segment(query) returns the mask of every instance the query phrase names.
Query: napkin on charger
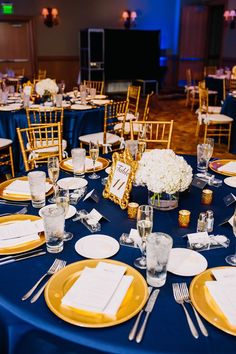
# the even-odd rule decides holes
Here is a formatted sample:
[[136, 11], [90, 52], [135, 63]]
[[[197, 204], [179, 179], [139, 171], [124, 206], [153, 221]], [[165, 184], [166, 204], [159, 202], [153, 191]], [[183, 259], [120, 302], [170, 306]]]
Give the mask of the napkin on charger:
[[[5, 188], [3, 193], [6, 194], [10, 194], [25, 195], [29, 196], [31, 195], [30, 191], [29, 182], [26, 180], [16, 180], [11, 183]], [[51, 189], [52, 185], [48, 182], [46, 182], [45, 187], [45, 193], [46, 193]]]
[[227, 163], [224, 165], [218, 168], [218, 172], [219, 171], [223, 172], [236, 173], [236, 162], [234, 161], [230, 161], [232, 162]]
[[108, 315], [112, 317], [115, 316], [120, 307], [123, 300], [133, 280], [133, 276], [124, 275], [126, 267], [103, 262], [99, 262], [95, 268], [91, 268], [85, 267], [80, 276], [68, 291], [62, 299], [62, 304], [71, 307], [75, 309]]
[[30, 221], [32, 220], [23, 220], [19, 221], [13, 222], [9, 224], [4, 224], [0, 225], [0, 248], [6, 248], [20, 245], [21, 244], [32, 241], [39, 240], [40, 238], [38, 234], [38, 233], [43, 231], [43, 224], [42, 220]]
[[[85, 168], [86, 172], [88, 170], [92, 170], [93, 168], [93, 163], [92, 159], [90, 159], [86, 157], [85, 164]], [[65, 162], [65, 165], [73, 169], [72, 159], [70, 159]], [[99, 168], [103, 166], [102, 162], [96, 161], [95, 166], [95, 168]]]
[[236, 291], [236, 269], [231, 267], [223, 269], [214, 270], [213, 274], [217, 280], [215, 281], [208, 281], [205, 283], [212, 297], [224, 315], [232, 326], [236, 326], [236, 295], [235, 297]]

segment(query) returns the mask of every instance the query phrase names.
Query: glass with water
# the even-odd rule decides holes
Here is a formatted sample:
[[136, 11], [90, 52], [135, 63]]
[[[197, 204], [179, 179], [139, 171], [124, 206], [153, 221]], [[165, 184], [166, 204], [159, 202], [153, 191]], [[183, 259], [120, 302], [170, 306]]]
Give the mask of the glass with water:
[[214, 139], [210, 138], [207, 138], [205, 142], [205, 143], [197, 145], [197, 169], [199, 172], [206, 173], [208, 169], [208, 166], [210, 158], [212, 157], [214, 145]]
[[45, 206], [45, 195], [46, 177], [46, 173], [42, 171], [33, 171], [28, 173], [28, 178], [31, 196], [32, 204], [33, 207], [38, 208]]
[[50, 253], [58, 253], [62, 251], [63, 249], [64, 227], [65, 222], [65, 218], [64, 209], [61, 207], [55, 207], [51, 206], [48, 208], [46, 208], [41, 211], [43, 219], [45, 235], [46, 245], [47, 251]]
[[151, 286], [156, 287], [160, 287], [164, 285], [166, 281], [167, 273], [167, 265], [171, 248], [172, 248], [173, 242], [171, 236], [165, 233], [160, 232], [151, 233], [147, 238], [146, 243], [146, 273], [147, 283]]

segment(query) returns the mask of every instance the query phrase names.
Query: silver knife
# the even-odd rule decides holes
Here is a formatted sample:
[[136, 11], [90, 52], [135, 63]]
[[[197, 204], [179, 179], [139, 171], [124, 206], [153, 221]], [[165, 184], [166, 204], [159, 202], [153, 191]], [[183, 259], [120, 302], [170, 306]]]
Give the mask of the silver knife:
[[18, 254], [7, 256], [1, 257], [0, 260], [0, 264], [3, 261], [10, 259], [14, 259], [19, 257], [26, 256], [32, 254], [37, 253], [41, 251], [43, 251], [42, 247], [41, 249], [33, 250]]
[[[144, 307], [139, 313], [137, 318], [129, 334], [129, 339], [130, 341], [134, 339], [136, 334], [136, 333], [139, 323], [140, 320], [143, 312], [144, 312]], [[153, 288], [150, 285], [148, 288], [148, 293], [147, 302], [151, 294]]]
[[41, 251], [41, 252], [31, 255], [22, 257], [20, 258], [15, 258], [11, 259], [1, 262], [0, 261], [0, 266], [6, 264], [15, 262], [23, 260], [34, 257], [46, 254], [46, 252], [45, 251]]
[[153, 309], [155, 303], [157, 298], [160, 291], [161, 290], [157, 289], [155, 290], [154, 290], [148, 301], [148, 302], [145, 308], [146, 315], [142, 325], [140, 329], [138, 335], [137, 333], [136, 342], [139, 343], [140, 343], [143, 337], [144, 332], [146, 327], [147, 321], [150, 314]]

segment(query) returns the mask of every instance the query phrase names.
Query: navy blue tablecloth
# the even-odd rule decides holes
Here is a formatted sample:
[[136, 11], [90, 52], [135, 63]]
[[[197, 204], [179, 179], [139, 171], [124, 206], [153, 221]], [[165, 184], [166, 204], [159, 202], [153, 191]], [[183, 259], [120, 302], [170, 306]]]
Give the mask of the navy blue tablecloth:
[[[65, 109], [64, 114], [64, 120], [63, 137], [67, 142], [67, 147], [66, 151], [70, 154], [71, 148], [78, 147], [79, 145], [78, 137], [81, 135], [103, 131], [103, 125], [104, 107], [99, 108], [83, 110], [75, 110]], [[24, 167], [18, 139], [16, 129], [18, 127], [23, 128], [27, 128], [27, 120], [25, 110], [16, 111], [0, 111], [0, 137], [5, 138], [11, 139], [13, 142], [13, 151], [14, 163], [16, 172], [24, 171]]]
[[[172, 283], [186, 281], [189, 285], [193, 277], [183, 277], [168, 273], [167, 282], [161, 289], [157, 302], [149, 319], [148, 326], [141, 344], [128, 341], [128, 334], [135, 321], [135, 317], [124, 323], [112, 327], [95, 329], [78, 327], [63, 321], [51, 312], [42, 295], [36, 303], [32, 304], [28, 301], [22, 302], [21, 297], [49, 267], [55, 257], [65, 259], [69, 264], [84, 259], [75, 252], [75, 244], [77, 240], [91, 233], [79, 222], [74, 222], [69, 218], [66, 222], [66, 230], [74, 233], [74, 239], [64, 244], [63, 252], [56, 255], [51, 254], [0, 267], [1, 286], [0, 291], [0, 327], [4, 330], [0, 333], [1, 345], [6, 347], [8, 343], [10, 354], [37, 354], [41, 353], [50, 354], [119, 353], [130, 354], [138, 353], [143, 354], [157, 353], [162, 354], [212, 354], [235, 353], [235, 337], [218, 329], [204, 320], [209, 334], [208, 339], [200, 334], [199, 339], [194, 339], [189, 330], [183, 310], [173, 299], [172, 288]], [[196, 231], [197, 219], [200, 212], [210, 208], [201, 204], [201, 190], [192, 186], [188, 191], [180, 194], [179, 207], [174, 210], [166, 212], [154, 210], [154, 231], [164, 231], [173, 237], [174, 247], [186, 247], [186, 239], [181, 237], [185, 234]], [[118, 240], [122, 233], [136, 227], [135, 221], [128, 219], [126, 210], [121, 210], [119, 206], [101, 196], [103, 188], [100, 179], [95, 181], [88, 179], [88, 190], [95, 188], [101, 198], [98, 204], [90, 199], [78, 202], [77, 209], [85, 209], [89, 211], [95, 208], [106, 216], [112, 222], [102, 221], [102, 229], [100, 233], [112, 236]], [[231, 241], [230, 247], [201, 252], [208, 260], [208, 267], [226, 266], [225, 257], [235, 251], [235, 239], [230, 225], [217, 226], [225, 217], [233, 214], [234, 206], [224, 207], [223, 197], [235, 190], [224, 184], [219, 188], [208, 187], [213, 189], [214, 195], [213, 203], [210, 207], [214, 212], [215, 220], [214, 233], [227, 235]], [[131, 247], [121, 246], [119, 252], [111, 258], [133, 265], [133, 261], [140, 255], [140, 251]], [[130, 199], [141, 204], [146, 204], [148, 194], [145, 187], [133, 187]], [[178, 212], [181, 208], [191, 210], [191, 221], [188, 229], [178, 228]], [[0, 212], [15, 211], [16, 207], [6, 207], [0, 206]], [[194, 166], [196, 165], [196, 158], [189, 156], [185, 158]], [[29, 206], [29, 214], [37, 214], [37, 210]], [[195, 319], [189, 305], [188, 309], [195, 323]], [[98, 172], [102, 177], [106, 176], [105, 171]], [[62, 172], [60, 177], [69, 176]], [[140, 271], [143, 275], [145, 278], [145, 271]]]
[[226, 115], [234, 119], [232, 126], [231, 136], [230, 151], [232, 153], [236, 153], [236, 98], [231, 95], [228, 94], [223, 104], [221, 111], [221, 113]]
[[[210, 77], [207, 77], [205, 78], [206, 86], [209, 90], [217, 91], [217, 101], [216, 105], [219, 106], [221, 105], [221, 101], [224, 100], [223, 93], [223, 82], [225, 82], [221, 79], [214, 78]], [[211, 97], [212, 102], [209, 103], [212, 105], [214, 104], [214, 97]]]

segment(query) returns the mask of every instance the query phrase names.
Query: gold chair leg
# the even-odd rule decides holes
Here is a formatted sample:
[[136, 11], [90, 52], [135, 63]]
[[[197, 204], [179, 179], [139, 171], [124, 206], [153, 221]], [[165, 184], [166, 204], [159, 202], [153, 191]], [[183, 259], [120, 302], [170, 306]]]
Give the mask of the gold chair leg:
[[14, 163], [12, 150], [12, 146], [9, 147], [9, 152], [11, 164], [11, 169], [12, 177], [14, 178], [15, 177], [14, 168]]

